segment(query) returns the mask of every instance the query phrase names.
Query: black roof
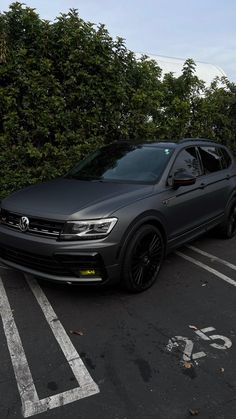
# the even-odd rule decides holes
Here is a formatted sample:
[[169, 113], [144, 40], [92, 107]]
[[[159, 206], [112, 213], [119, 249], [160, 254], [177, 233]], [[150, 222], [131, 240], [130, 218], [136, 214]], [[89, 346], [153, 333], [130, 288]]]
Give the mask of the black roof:
[[123, 140], [117, 141], [112, 144], [122, 144], [120, 143], [132, 144], [138, 146], [145, 146], [167, 148], [178, 148], [182, 147], [188, 143], [193, 145], [196, 144], [212, 144], [219, 145], [218, 143], [212, 140], [204, 138], [181, 138], [183, 139], [178, 139], [170, 141], [162, 141], [144, 142], [140, 141], [132, 142], [127, 140]]
[[169, 141], [162, 141], [158, 142], [158, 141], [151, 143], [153, 142], [147, 143], [142, 144], [146, 146], [151, 146], [166, 147], [175, 148], [185, 145], [186, 143], [195, 144], [200, 144], [202, 143], [207, 144], [205, 143], [214, 144], [219, 144], [214, 141], [209, 139], [201, 138], [185, 138], [171, 142]]
[[204, 142], [215, 143], [215, 141], [209, 139], [201, 138], [184, 138], [180, 140], [179, 139], [179, 143], [192, 142]]

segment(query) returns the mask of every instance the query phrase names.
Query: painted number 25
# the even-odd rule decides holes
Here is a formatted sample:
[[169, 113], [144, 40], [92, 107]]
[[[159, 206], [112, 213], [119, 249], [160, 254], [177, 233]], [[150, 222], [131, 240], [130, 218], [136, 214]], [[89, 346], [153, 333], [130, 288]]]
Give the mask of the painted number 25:
[[[198, 337], [205, 341], [209, 341], [210, 342], [214, 341], [218, 341], [218, 343], [210, 343], [210, 346], [216, 349], [225, 350], [229, 349], [232, 345], [232, 341], [228, 338], [222, 335], [214, 334], [207, 336], [207, 334], [216, 330], [214, 327], [208, 327], [201, 329], [194, 331]], [[201, 352], [193, 353], [193, 349], [194, 345], [193, 341], [186, 337], [180, 336], [176, 336], [169, 340], [167, 347], [170, 351], [175, 347], [179, 346], [179, 342], [184, 342], [185, 346], [183, 352], [183, 361], [195, 360], [206, 356], [206, 353], [202, 351]]]

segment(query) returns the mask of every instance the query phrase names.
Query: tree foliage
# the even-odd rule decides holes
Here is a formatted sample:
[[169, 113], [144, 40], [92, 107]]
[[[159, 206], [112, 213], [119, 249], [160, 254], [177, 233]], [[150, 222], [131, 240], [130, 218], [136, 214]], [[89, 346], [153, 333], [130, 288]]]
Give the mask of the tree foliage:
[[225, 79], [213, 82], [209, 90], [195, 74], [195, 63], [189, 59], [185, 63], [181, 77], [176, 78], [170, 73], [161, 78], [161, 70], [157, 64], [144, 55], [140, 61], [126, 47], [123, 38], [112, 39], [105, 26], [101, 24], [97, 26], [80, 18], [77, 10], [72, 9], [66, 14], [62, 14], [52, 23], [41, 19], [35, 10], [20, 3], [13, 3], [7, 12], [0, 14], [0, 162], [1, 166], [0, 187], [0, 197], [4, 196], [20, 187], [62, 175], [70, 167], [83, 156], [99, 145], [122, 139], [152, 141], [158, 139], [176, 139], [187, 136], [207, 136], [235, 148], [236, 100], [236, 86]]

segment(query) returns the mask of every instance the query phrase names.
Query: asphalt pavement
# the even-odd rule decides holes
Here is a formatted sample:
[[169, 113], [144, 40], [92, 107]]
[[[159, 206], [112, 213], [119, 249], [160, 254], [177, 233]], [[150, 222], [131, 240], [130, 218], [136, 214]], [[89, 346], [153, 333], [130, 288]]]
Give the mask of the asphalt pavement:
[[117, 287], [96, 289], [47, 283], [8, 269], [0, 268], [1, 285], [0, 294], [0, 310], [2, 321], [0, 325], [0, 419], [6, 419], [28, 417], [66, 419], [183, 419], [193, 416], [206, 419], [236, 419], [236, 413], [236, 256], [236, 238], [227, 241], [206, 236], [168, 256], [161, 271], [158, 282], [146, 292], [136, 295], [126, 293]]

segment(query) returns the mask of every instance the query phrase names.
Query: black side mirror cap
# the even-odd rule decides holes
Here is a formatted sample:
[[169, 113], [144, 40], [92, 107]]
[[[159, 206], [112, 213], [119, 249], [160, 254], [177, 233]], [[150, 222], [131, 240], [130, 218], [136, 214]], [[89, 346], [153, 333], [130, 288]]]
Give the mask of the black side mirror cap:
[[172, 185], [174, 189], [176, 189], [181, 186], [187, 186], [192, 185], [196, 183], [196, 177], [195, 177], [192, 175], [185, 172], [179, 172], [181, 173], [177, 173], [173, 178], [173, 180]]

